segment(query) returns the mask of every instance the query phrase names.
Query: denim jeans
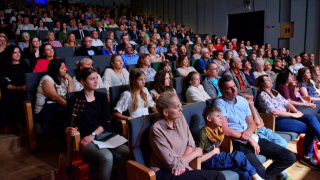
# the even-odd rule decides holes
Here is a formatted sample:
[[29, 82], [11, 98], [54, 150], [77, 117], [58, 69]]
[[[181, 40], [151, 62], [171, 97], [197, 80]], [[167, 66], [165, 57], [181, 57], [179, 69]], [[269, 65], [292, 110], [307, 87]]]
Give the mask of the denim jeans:
[[213, 156], [204, 162], [203, 161], [202, 165], [204, 169], [223, 170], [231, 170], [237, 172], [241, 177], [241, 179], [248, 180], [252, 180], [251, 175], [257, 174], [256, 170], [250, 163], [246, 157], [243, 152], [237, 151], [235, 151], [231, 153], [222, 152]]
[[287, 148], [287, 144], [288, 144], [286, 140], [281, 137], [281, 136], [274, 132], [272, 130], [265, 127], [263, 127], [257, 130], [257, 136], [258, 134], [259, 138], [263, 138], [275, 143], [285, 148]]
[[193, 170], [191, 171], [187, 170], [182, 174], [178, 176], [173, 175], [171, 171], [165, 170], [158, 170], [156, 173], [156, 180], [197, 180], [224, 180], [226, 179], [222, 172], [211, 170]]
[[304, 141], [304, 147], [303, 149], [304, 155], [311, 156], [313, 155], [313, 141], [315, 137], [320, 138], [320, 124], [316, 117], [313, 115], [304, 114], [301, 118], [277, 117], [276, 120], [276, 130], [293, 132], [302, 133], [306, 133]]
[[264, 167], [258, 159], [255, 154], [253, 148], [250, 144], [244, 144], [238, 141], [233, 141], [233, 147], [234, 151], [240, 151], [244, 153], [251, 164], [255, 167], [257, 172], [260, 176], [266, 180], [271, 180], [293, 164], [296, 160], [295, 154], [291, 152], [291, 151], [265, 139], [260, 138], [258, 143], [260, 147], [260, 154], [265, 156], [266, 158], [274, 160], [273, 161], [273, 163], [269, 165], [266, 170]]

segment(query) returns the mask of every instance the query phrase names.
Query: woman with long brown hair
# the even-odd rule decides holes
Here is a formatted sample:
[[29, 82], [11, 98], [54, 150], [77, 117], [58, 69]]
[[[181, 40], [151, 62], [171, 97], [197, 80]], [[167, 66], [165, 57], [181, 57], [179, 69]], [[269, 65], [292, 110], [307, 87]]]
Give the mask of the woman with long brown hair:
[[[127, 120], [144, 115], [148, 115], [149, 113], [148, 107], [149, 108], [151, 108], [152, 112], [157, 112], [155, 107], [155, 103], [152, 99], [151, 95], [149, 94], [148, 90], [145, 86], [145, 76], [144, 72], [139, 69], [136, 68], [131, 71], [129, 76], [130, 82], [130, 90], [122, 93], [114, 109], [113, 116], [117, 118], [118, 119]], [[122, 115], [124, 111], [128, 110], [130, 116], [126, 116]]]

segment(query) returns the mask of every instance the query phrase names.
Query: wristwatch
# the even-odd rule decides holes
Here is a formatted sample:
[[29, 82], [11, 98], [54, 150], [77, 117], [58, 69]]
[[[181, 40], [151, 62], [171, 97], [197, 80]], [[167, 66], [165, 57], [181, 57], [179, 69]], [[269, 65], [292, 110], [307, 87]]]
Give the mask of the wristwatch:
[[96, 139], [97, 135], [95, 132], [94, 132], [92, 132], [91, 135], [93, 135]]

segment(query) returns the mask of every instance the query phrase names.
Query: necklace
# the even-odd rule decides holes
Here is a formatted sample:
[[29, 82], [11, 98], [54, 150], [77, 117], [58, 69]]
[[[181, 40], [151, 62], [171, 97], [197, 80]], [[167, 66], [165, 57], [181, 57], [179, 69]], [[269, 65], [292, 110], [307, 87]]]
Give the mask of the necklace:
[[[117, 76], [121, 83], [121, 85], [125, 85], [126, 81], [125, 77], [122, 71], [121, 72], [119, 77], [119, 73], [118, 75], [115, 71], [116, 76]], [[121, 77], [122, 75], [122, 79]]]

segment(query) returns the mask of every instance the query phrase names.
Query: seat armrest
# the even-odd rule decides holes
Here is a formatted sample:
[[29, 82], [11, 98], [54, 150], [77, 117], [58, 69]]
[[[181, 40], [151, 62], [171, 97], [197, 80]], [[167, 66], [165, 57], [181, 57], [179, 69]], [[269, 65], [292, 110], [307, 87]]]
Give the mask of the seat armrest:
[[126, 162], [127, 173], [129, 178], [129, 180], [156, 180], [156, 176], [155, 172], [151, 169], [142, 165], [135, 161], [131, 160], [130, 160]]
[[225, 136], [222, 142], [219, 147], [221, 152], [222, 151], [223, 151], [227, 153], [231, 153], [233, 151], [233, 147], [231, 138], [229, 136]]
[[274, 131], [275, 131], [275, 116], [271, 114], [261, 113], [259, 113], [259, 114], [263, 120], [264, 122], [265, 127], [270, 129]]
[[127, 125], [127, 124], [126, 120], [118, 120], [118, 119], [113, 122], [115, 122], [116, 132], [126, 138], [128, 138]]
[[201, 170], [201, 157], [196, 157], [198, 158], [193, 159], [189, 164], [190, 167], [195, 170]]
[[80, 151], [80, 144], [81, 140], [80, 133], [78, 130], [77, 133], [74, 138], [75, 138], [74, 142], [75, 144], [74, 145], [74, 149], [78, 151]]
[[24, 101], [23, 102], [24, 110], [26, 125], [28, 136], [29, 143], [32, 151], [38, 150], [37, 149], [37, 145], [35, 135], [35, 129], [34, 125], [33, 116], [32, 106], [30, 102], [26, 100]]
[[301, 98], [307, 102], [311, 102], [311, 97], [309, 96], [301, 96]]

